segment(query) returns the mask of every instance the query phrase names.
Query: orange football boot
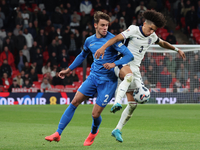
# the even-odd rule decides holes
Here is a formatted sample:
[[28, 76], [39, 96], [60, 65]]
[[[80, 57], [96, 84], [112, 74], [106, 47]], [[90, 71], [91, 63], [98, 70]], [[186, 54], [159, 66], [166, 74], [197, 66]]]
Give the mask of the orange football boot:
[[50, 141], [54, 141], [59, 142], [61, 138], [61, 137], [58, 132], [55, 132], [55, 133], [49, 136], [47, 136], [46, 135], [45, 140], [52, 142]]
[[92, 145], [96, 136], [98, 135], [99, 131], [99, 129], [96, 134], [92, 134], [91, 131], [88, 136], [84, 142], [83, 146], [84, 144], [84, 146], [88, 146]]

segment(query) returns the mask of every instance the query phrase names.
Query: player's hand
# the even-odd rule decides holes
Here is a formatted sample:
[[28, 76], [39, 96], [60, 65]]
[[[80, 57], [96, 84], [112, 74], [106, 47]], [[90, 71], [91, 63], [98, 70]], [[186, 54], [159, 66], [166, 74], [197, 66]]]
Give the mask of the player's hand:
[[59, 72], [58, 76], [62, 79], [64, 79], [66, 74], [70, 72], [68, 69], [67, 70], [63, 70]]
[[100, 48], [95, 52], [94, 57], [97, 59], [99, 59], [102, 54], [102, 60], [104, 56], [104, 53], [105, 49], [103, 49], [102, 47]]
[[186, 59], [185, 53], [179, 49], [178, 52], [180, 56], [184, 59]]
[[103, 67], [109, 70], [112, 68], [114, 68], [116, 66], [115, 63], [106, 63], [102, 65], [105, 66]]

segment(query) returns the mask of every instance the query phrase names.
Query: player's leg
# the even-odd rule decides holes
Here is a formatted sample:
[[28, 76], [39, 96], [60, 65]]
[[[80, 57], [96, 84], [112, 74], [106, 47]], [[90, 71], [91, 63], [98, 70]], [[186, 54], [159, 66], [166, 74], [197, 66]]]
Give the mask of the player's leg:
[[74, 98], [63, 114], [60, 120], [57, 131], [53, 134], [49, 136], [45, 137], [46, 140], [51, 142], [52, 141], [58, 141], [56, 142], [60, 141], [61, 136], [60, 136], [65, 128], [71, 120], [73, 116], [75, 111], [79, 104], [80, 104], [89, 97], [84, 95], [80, 92], [78, 90]]
[[101, 123], [102, 119], [100, 115], [104, 108], [105, 107], [98, 106], [100, 105], [95, 104], [93, 108], [92, 115], [93, 120], [92, 124], [91, 131], [88, 136], [84, 142], [84, 146], [88, 146], [92, 145], [96, 136], [98, 135], [99, 131], [98, 129]]
[[92, 115], [93, 120], [91, 132], [92, 134], [96, 134], [100, 125], [102, 119], [100, 115], [104, 108], [105, 107], [98, 106], [100, 105], [95, 104], [93, 108]]
[[105, 83], [102, 83], [98, 85], [97, 90], [98, 95], [97, 98], [96, 103], [93, 108], [92, 115], [93, 121], [90, 134], [89, 135], [86, 139], [84, 143], [84, 146], [90, 146], [93, 142], [99, 131], [98, 129], [102, 120], [101, 115], [101, 114], [103, 110], [109, 102], [113, 97], [117, 86], [117, 81], [105, 81]]
[[65, 111], [60, 120], [57, 131], [53, 134], [44, 138], [49, 141], [58, 141], [60, 140], [60, 136], [65, 128], [71, 120], [73, 116], [75, 111], [79, 104], [81, 104], [83, 101], [92, 96], [96, 93], [96, 88], [92, 78], [89, 76], [85, 82], [80, 86], [75, 96], [72, 101], [68, 107]]
[[117, 141], [122, 142], [123, 142], [123, 140], [121, 136], [121, 130], [123, 127], [128, 121], [131, 117], [133, 113], [137, 106], [137, 104], [134, 100], [133, 96], [133, 92], [127, 92], [126, 95], [128, 100], [128, 104], [124, 110], [121, 115], [121, 117], [116, 127], [112, 132], [112, 136], [114, 136], [115, 137]]
[[122, 67], [119, 73], [119, 75], [120, 79], [124, 80], [119, 84], [117, 91], [117, 94], [116, 95], [114, 104], [112, 108], [111, 107], [111, 112], [115, 113], [117, 111], [121, 109], [123, 107], [120, 104], [121, 99], [123, 98], [127, 91], [130, 85], [133, 80], [133, 74], [129, 66], [127, 65], [123, 67]]
[[59, 134], [60, 135], [61, 135], [64, 129], [68, 124], [71, 120], [73, 116], [75, 111], [79, 104], [80, 104], [85, 100], [89, 98], [90, 97], [86, 96], [80, 92], [78, 90], [75, 96], [72, 101], [68, 107], [65, 111], [60, 120], [57, 131]]

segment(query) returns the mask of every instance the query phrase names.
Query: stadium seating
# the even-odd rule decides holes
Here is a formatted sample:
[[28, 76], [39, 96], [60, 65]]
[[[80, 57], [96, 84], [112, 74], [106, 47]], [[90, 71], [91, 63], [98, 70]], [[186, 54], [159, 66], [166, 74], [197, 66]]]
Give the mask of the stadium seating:
[[75, 86], [71, 85], [66, 85], [65, 88], [75, 88]]
[[8, 92], [9, 86], [7, 85], [5, 85], [3, 86], [4, 90], [2, 91], [7, 92]]
[[192, 29], [192, 34], [196, 33], [200, 33], [200, 30], [198, 29]]
[[41, 85], [40, 84], [36, 84], [35, 86], [34, 84], [34, 88], [40, 89], [41, 87]]
[[161, 84], [162, 83], [158, 82], [157, 81], [156, 88], [161, 88]]
[[32, 86], [35, 88], [36, 88], [40, 89], [41, 87], [41, 82], [34, 81]]
[[12, 73], [12, 78], [16, 77], [20, 72], [18, 71], [20, 70], [13, 70]]
[[4, 90], [4, 86], [2, 85], [0, 85], [0, 92], [3, 92]]
[[163, 32], [165, 33], [161, 33], [161, 36], [163, 40], [167, 40], [166, 39], [169, 34], [168, 32]]
[[170, 13], [171, 7], [169, 0], [165, 0], [165, 6]]
[[200, 35], [196, 40], [197, 43], [200, 44]]
[[169, 88], [173, 88], [174, 83], [176, 82], [176, 78], [172, 78], [172, 82], [170, 83]]
[[[83, 68], [81, 67], [79, 67], [75, 69], [75, 71], [79, 78], [79, 82], [73, 82], [73, 85], [61, 86], [63, 85], [55, 86], [51, 85], [52, 88], [65, 88], [63, 87], [71, 88], [78, 87], [82, 84], [83, 80]], [[20, 5], [22, 12], [27, 5], [29, 11], [30, 19], [29, 21], [34, 21], [32, 17], [34, 10], [37, 9], [41, 11], [42, 7], [39, 9], [38, 6], [43, 5], [43, 8], [45, 7], [45, 4], [41, 4], [37, 3], [38, 4], [32, 3], [34, 4], [30, 3], [29, 5], [25, 4], [20, 4]], [[198, 29], [193, 29], [191, 30], [192, 34], [192, 38], [196, 41], [196, 43], [200, 44], [200, 30]], [[168, 30], [164, 28], [158, 28], [156, 32], [158, 35], [159, 33], [162, 38], [162, 39], [166, 40], [167, 36], [169, 35]], [[34, 82], [33, 83], [34, 86], [38, 88], [40, 88], [42, 80], [43, 80], [44, 76], [43, 74], [38, 74], [38, 81]], [[48, 50], [44, 48], [43, 51], [43, 65], [47, 64], [46, 63], [49, 59], [49, 55]], [[11, 74], [12, 79], [17, 76], [20, 72], [16, 68], [12, 66], [12, 76]], [[170, 4], [169, 0], [165, 0], [164, 4], [169, 13], [172, 8], [171, 4]], [[158, 56], [156, 55], [155, 57], [153, 56], [157, 64], [158, 65], [159, 65], [159, 61], [164, 59], [165, 56]], [[179, 24], [178, 26], [183, 28], [186, 26], [184, 16], [183, 18], [182, 16], [181, 21], [182, 26]], [[74, 61], [75, 57], [76, 56], [70, 56], [69, 65]], [[88, 65], [86, 72], [86, 78], [90, 73], [90, 68]], [[146, 72], [145, 66], [141, 65], [140, 70], [144, 70]], [[172, 88], [175, 81], [175, 78], [174, 78], [170, 85]], [[90, 14], [92, 16], [95, 10], [94, 8], [93, 8]], [[82, 15], [81, 12], [77, 11], [77, 14], [81, 16]], [[161, 85], [158, 81], [157, 86], [157, 87], [161, 87]], [[49, 14], [51, 14], [53, 12], [49, 12], [51, 13], [48, 13], [48, 17], [51, 19], [51, 17]], [[1, 86], [0, 86], [0, 91], [5, 87]], [[49, 43], [44, 47], [48, 47], [48, 45], [51, 41], [46, 42]], [[186, 86], [189, 86], [189, 82], [188, 81]], [[132, 16], [132, 18], [137, 18], [136, 16]], [[37, 41], [38, 43], [37, 38], [35, 38], [33, 39]], [[32, 62], [32, 60], [29, 64], [30, 67]], [[190, 32], [190, 30], [188, 27], [188, 31]], [[11, 8], [10, 10], [10, 15], [11, 13]], [[12, 31], [13, 31], [13, 29], [9, 29]], [[114, 8], [111, 9], [114, 11]], [[39, 25], [41, 24], [38, 21]], [[6, 26], [3, 28], [7, 28]], [[8, 3], [7, 3], [8, 5], [10, 4]], [[60, 66], [60, 64], [57, 65]], [[41, 13], [40, 11], [38, 12]], [[81, 30], [80, 33], [81, 35]]]
[[168, 32], [167, 29], [162, 28], [158, 28], [160, 29], [157, 29], [156, 34], [168, 33], [166, 32]]
[[185, 17], [183, 17], [181, 19], [181, 23], [183, 29], [186, 25], [185, 22]]
[[87, 77], [90, 73], [90, 71], [91, 67], [87, 67], [86, 72]]
[[60, 89], [64, 89], [64, 85], [55, 85], [55, 88]]
[[43, 74], [37, 74], [38, 78], [38, 82], [42, 82], [43, 78]]
[[40, 86], [41, 82], [35, 81], [33, 81], [33, 84], [36, 84], [34, 85], [39, 84]]
[[43, 54], [43, 65], [45, 65], [49, 58], [49, 54], [48, 51], [44, 51]]
[[79, 87], [82, 83], [83, 82], [73, 82], [72, 86], [73, 85], [75, 87]]
[[192, 35], [193, 39], [195, 40], [200, 37], [200, 32], [194, 32]]

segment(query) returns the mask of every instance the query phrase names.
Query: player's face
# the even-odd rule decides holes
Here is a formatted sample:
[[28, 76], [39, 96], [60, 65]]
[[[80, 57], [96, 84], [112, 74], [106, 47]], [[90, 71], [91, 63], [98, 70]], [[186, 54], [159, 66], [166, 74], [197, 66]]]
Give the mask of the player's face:
[[145, 22], [144, 21], [143, 29], [142, 27], [143, 33], [147, 36], [149, 36], [157, 30], [157, 27], [153, 24], [149, 24]]
[[106, 36], [108, 28], [109, 22], [107, 20], [101, 19], [100, 18], [99, 22], [94, 24], [94, 26], [96, 30], [96, 34], [97, 38], [101, 38], [105, 36]]

